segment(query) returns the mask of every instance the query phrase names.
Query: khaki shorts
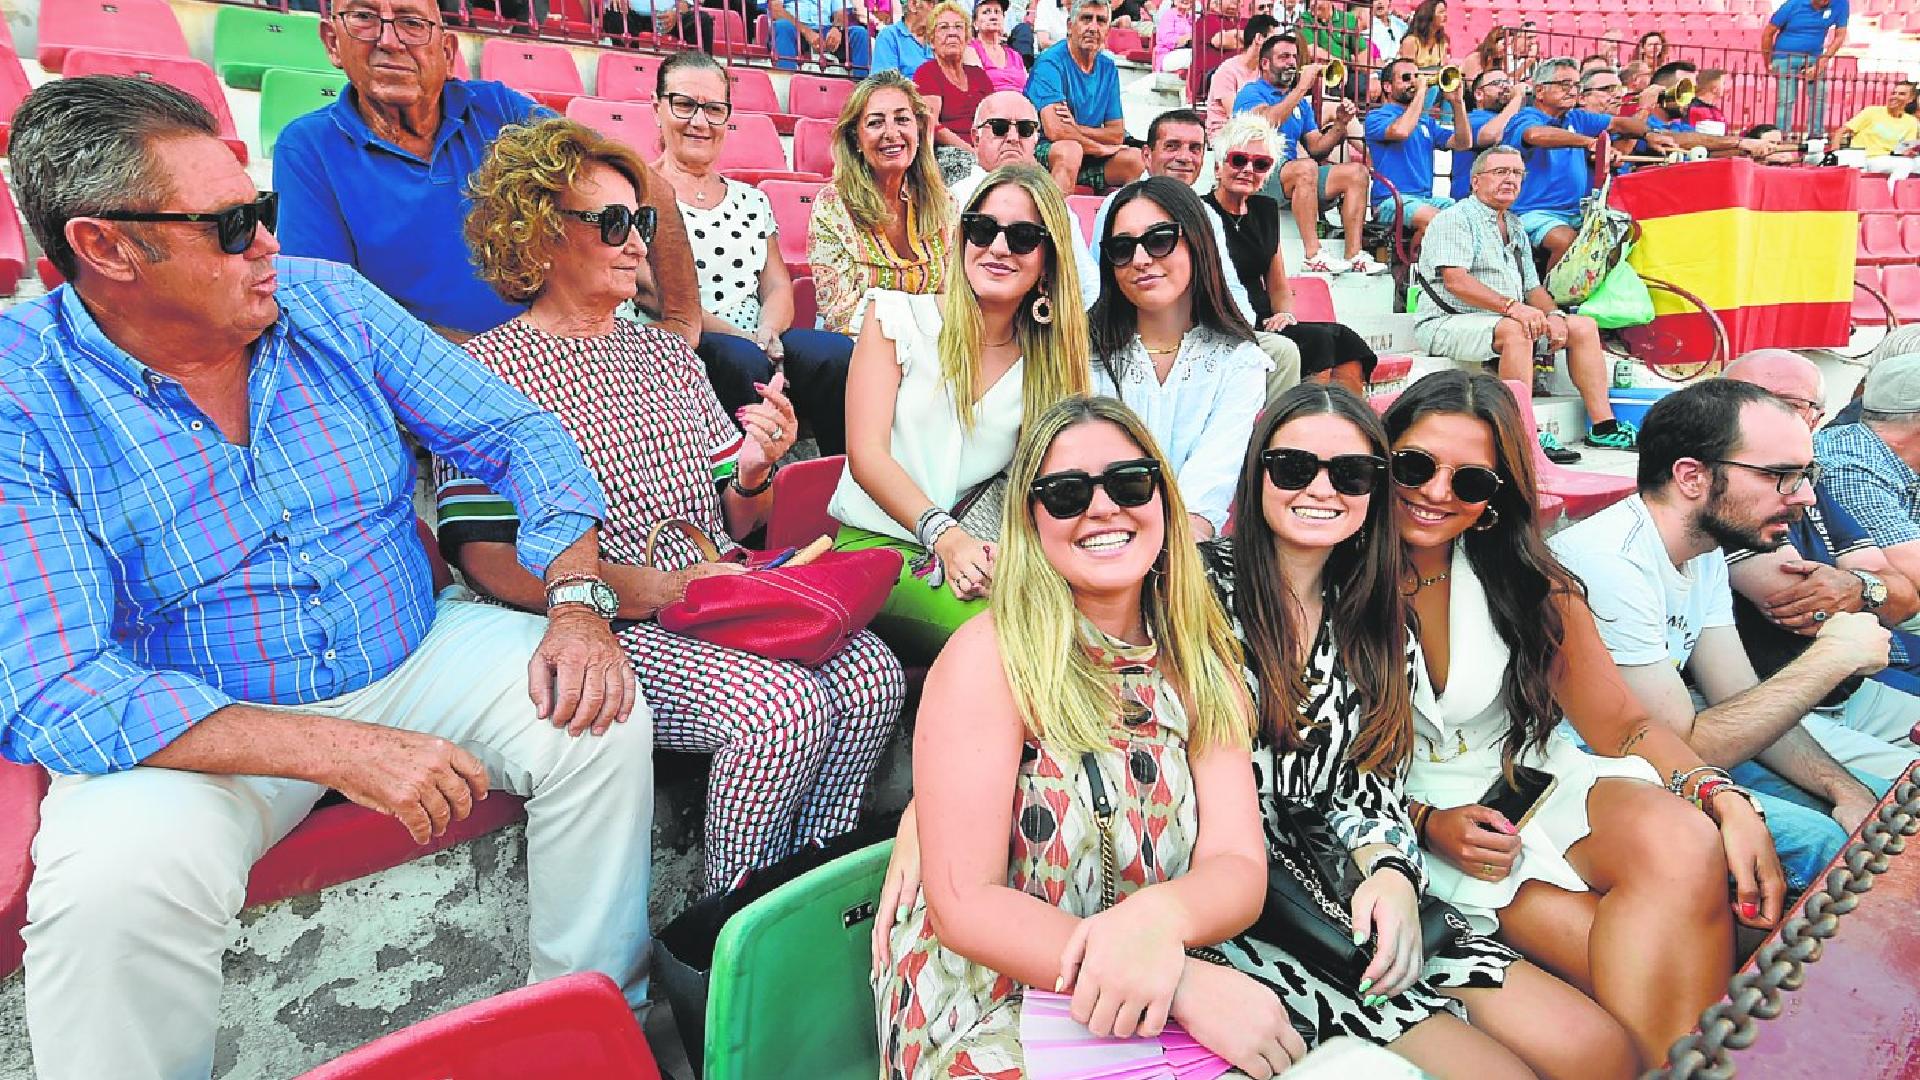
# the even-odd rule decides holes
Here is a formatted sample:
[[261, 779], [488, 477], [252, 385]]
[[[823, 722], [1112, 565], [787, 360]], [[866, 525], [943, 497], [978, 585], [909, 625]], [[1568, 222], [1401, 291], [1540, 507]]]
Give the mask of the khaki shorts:
[[[1418, 323], [1414, 331], [1416, 343], [1427, 353], [1463, 362], [1479, 362], [1496, 358], [1499, 354], [1493, 343], [1494, 331], [1505, 315], [1488, 312], [1470, 312], [1458, 314], [1443, 314]], [[1543, 337], [1535, 342], [1535, 356], [1550, 354], [1551, 350], [1547, 339]]]

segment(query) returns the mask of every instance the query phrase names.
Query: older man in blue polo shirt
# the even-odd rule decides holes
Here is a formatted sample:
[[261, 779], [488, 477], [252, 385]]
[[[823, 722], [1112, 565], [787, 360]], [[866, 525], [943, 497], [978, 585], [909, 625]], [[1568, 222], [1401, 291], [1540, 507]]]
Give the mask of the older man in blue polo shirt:
[[[333, 105], [294, 120], [280, 135], [274, 154], [274, 186], [281, 196], [281, 239], [286, 253], [349, 263], [415, 316], [456, 341], [493, 328], [518, 314], [523, 307], [505, 302], [476, 277], [462, 231], [468, 207], [465, 186], [501, 128], [537, 114], [537, 103], [499, 83], [450, 79], [457, 44], [432, 0], [344, 0], [320, 23], [319, 32], [333, 62], [345, 72], [351, 85]], [[648, 174], [644, 199], [659, 212], [658, 232], [648, 251], [658, 298], [639, 298], [663, 326], [697, 344], [700, 324], [697, 281], [685, 231], [672, 191]]]
[[1474, 133], [1465, 101], [1463, 80], [1444, 96], [1450, 108], [1452, 125], [1445, 124], [1413, 103], [1426, 103], [1429, 78], [1411, 59], [1397, 58], [1381, 70], [1381, 84], [1390, 101], [1370, 110], [1365, 119], [1365, 136], [1377, 177], [1372, 189], [1376, 218], [1391, 221], [1396, 211], [1393, 195], [1397, 193], [1416, 247], [1431, 218], [1455, 200], [1435, 194], [1434, 153], [1437, 147], [1463, 152], [1473, 147]]
[[1127, 145], [1117, 66], [1104, 51], [1111, 18], [1108, 0], [1074, 0], [1066, 39], [1048, 48], [1036, 58], [1027, 84], [1027, 95], [1039, 113], [1042, 138], [1035, 153], [1039, 163], [1050, 171], [1063, 192], [1071, 194], [1077, 184], [1085, 184], [1099, 195], [1139, 178], [1146, 169], [1142, 151]]
[[1826, 88], [1824, 78], [1829, 64], [1846, 41], [1850, 11], [1848, 0], [1786, 0], [1771, 16], [1761, 38], [1760, 51], [1777, 78], [1776, 124], [1784, 130], [1795, 129], [1795, 112], [1802, 80], [1810, 84], [1810, 106], [1806, 130], [1816, 134], [1826, 130]]

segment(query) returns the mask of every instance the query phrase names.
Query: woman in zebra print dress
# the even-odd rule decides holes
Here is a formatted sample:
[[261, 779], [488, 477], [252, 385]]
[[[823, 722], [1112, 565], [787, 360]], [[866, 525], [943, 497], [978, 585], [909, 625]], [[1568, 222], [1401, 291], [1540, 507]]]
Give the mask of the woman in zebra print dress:
[[1303, 383], [1272, 404], [1254, 433], [1236, 490], [1234, 535], [1202, 545], [1212, 576], [1244, 645], [1261, 730], [1253, 757], [1268, 843], [1276, 851], [1292, 844], [1277, 822], [1276, 794], [1319, 811], [1365, 875], [1353, 901], [1353, 923], [1371, 929], [1376, 955], [1359, 988], [1332, 985], [1313, 974], [1277, 944], [1241, 934], [1223, 948], [1234, 965], [1281, 996], [1311, 1045], [1346, 1034], [1387, 1046], [1437, 1077], [1613, 1076], [1631, 1074], [1635, 1059], [1623, 1030], [1585, 996], [1489, 939], [1467, 935], [1434, 957], [1422, 955], [1417, 907], [1426, 876], [1404, 803], [1403, 782], [1412, 745], [1411, 688], [1418, 648], [1406, 625], [1406, 562], [1386, 498], [1372, 495], [1385, 478], [1387, 442], [1378, 418], [1363, 400], [1339, 387]]

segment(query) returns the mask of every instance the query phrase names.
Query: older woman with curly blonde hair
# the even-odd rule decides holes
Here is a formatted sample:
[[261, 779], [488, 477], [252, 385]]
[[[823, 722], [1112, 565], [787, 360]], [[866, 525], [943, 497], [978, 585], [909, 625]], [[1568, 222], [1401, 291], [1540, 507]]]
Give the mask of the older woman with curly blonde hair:
[[876, 288], [915, 294], [940, 294], [946, 288], [954, 213], [933, 152], [931, 109], [912, 82], [896, 71], [881, 71], [858, 84], [838, 118], [832, 148], [834, 180], [817, 196], [811, 221], [809, 253], [822, 329], [858, 337], [867, 291]]
[[[643, 165], [630, 149], [570, 120], [555, 118], [505, 129], [471, 182], [472, 207], [464, 228], [480, 274], [507, 300], [529, 304], [525, 314], [466, 343], [473, 357], [563, 422], [605, 491], [609, 517], [601, 524], [601, 579], [611, 587], [617, 636], [639, 675], [662, 749], [712, 753], [705, 836], [708, 891], [730, 887], [744, 871], [778, 860], [801, 844], [828, 839], [855, 826], [866, 782], [893, 729], [905, 695], [901, 666], [875, 636], [863, 632], [817, 669], [756, 656], [673, 634], [651, 619], [697, 578], [741, 572], [737, 563], [710, 560], [682, 534], [664, 531], [649, 561], [649, 534], [660, 522], [691, 521], [726, 555], [765, 520], [776, 463], [795, 441], [795, 418], [778, 374], [733, 422], [722, 409], [694, 352], [678, 336], [616, 318], [615, 309], [632, 295], [656, 217], [637, 197]], [[487, 600], [544, 611], [544, 588], [514, 560], [511, 504], [442, 464], [436, 468], [443, 549]]]

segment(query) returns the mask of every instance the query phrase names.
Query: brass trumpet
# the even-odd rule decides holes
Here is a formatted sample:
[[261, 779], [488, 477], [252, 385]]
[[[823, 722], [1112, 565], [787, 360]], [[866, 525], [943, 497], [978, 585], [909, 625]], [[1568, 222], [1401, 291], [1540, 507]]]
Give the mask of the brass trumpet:
[[1444, 94], [1451, 94], [1462, 84], [1463, 74], [1459, 66], [1449, 65], [1442, 67], [1430, 67], [1417, 69], [1420, 74], [1435, 77], [1433, 85]]
[[1343, 62], [1337, 58], [1331, 58], [1327, 62], [1323, 72], [1322, 85], [1342, 85], [1347, 79], [1347, 70]]
[[1691, 104], [1695, 98], [1696, 90], [1694, 80], [1687, 78], [1682, 78], [1672, 87], [1661, 95], [1660, 99], [1662, 103], [1678, 108], [1685, 108]]

